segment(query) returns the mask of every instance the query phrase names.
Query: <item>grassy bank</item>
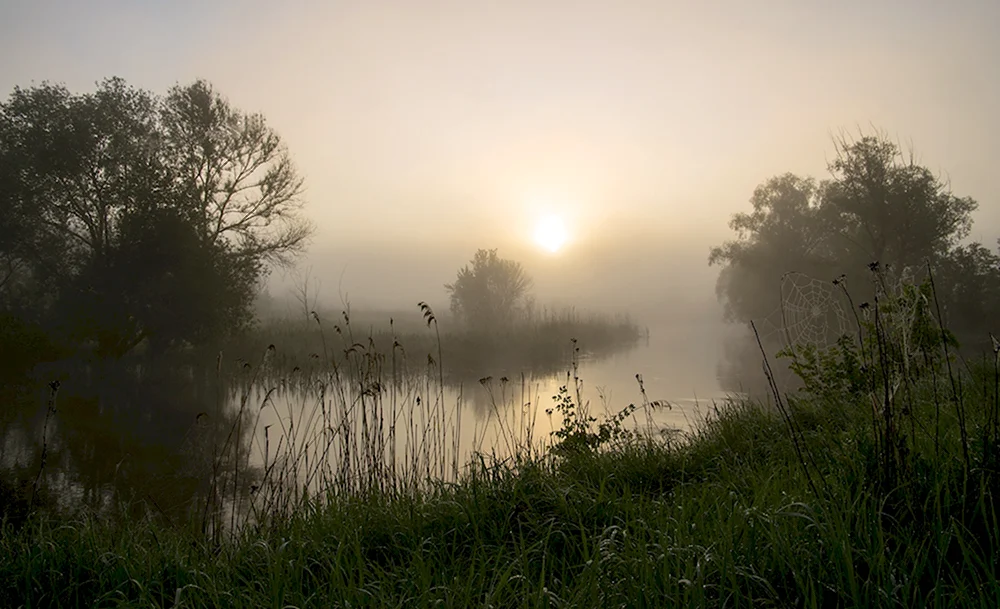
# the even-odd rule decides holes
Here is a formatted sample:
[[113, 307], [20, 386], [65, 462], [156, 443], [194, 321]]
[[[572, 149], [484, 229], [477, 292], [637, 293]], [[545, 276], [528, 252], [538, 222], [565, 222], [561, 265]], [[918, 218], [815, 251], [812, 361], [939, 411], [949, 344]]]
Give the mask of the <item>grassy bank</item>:
[[308, 497], [296, 490], [296, 507], [287, 516], [264, 517], [228, 536], [206, 536], [183, 525], [170, 526], [153, 514], [114, 521], [84, 516], [59, 519], [41, 516], [18, 528], [6, 523], [0, 535], [0, 606], [320, 607], [375, 606], [416, 607], [653, 607], [676, 606], [779, 607], [1000, 607], [1000, 525], [996, 495], [1000, 438], [1000, 353], [973, 366], [956, 358], [913, 291], [878, 303], [871, 318], [859, 319], [859, 334], [826, 351], [788, 350], [803, 387], [790, 394], [774, 386], [770, 400], [719, 405], [689, 434], [631, 434], [627, 417], [593, 420], [576, 406], [572, 387], [553, 406], [564, 423], [549, 451], [525, 445], [501, 463], [484, 457], [468, 465], [458, 482], [340, 492], [335, 486]]
[[304, 507], [294, 516], [215, 547], [188, 533], [143, 519], [109, 527], [93, 519], [35, 523], [19, 531], [6, 528], [0, 541], [0, 593], [4, 606], [367, 606], [775, 606], [999, 606], [996, 559], [999, 542], [994, 491], [981, 468], [966, 476], [953, 453], [950, 467], [883, 494], [869, 483], [872, 454], [866, 448], [864, 425], [844, 414], [802, 408], [802, 438], [811, 452], [810, 483], [783, 421], [772, 412], [749, 404], [723, 411], [684, 444], [633, 442], [611, 450], [474, 470], [463, 483], [418, 495], [357, 497], [315, 511]]

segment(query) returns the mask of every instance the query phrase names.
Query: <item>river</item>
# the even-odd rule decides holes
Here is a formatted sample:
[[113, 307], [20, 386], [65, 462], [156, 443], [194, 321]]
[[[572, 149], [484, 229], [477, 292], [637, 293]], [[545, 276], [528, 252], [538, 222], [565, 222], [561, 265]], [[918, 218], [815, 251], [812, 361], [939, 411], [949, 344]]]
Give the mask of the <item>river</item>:
[[309, 377], [229, 362], [219, 370], [194, 369], [188, 366], [52, 368], [37, 371], [33, 383], [4, 387], [0, 426], [0, 467], [3, 471], [0, 506], [22, 512], [38, 504], [67, 511], [82, 506], [104, 511], [122, 508], [152, 511], [172, 521], [196, 521], [224, 503], [220, 496], [259, 510], [253, 498], [273, 489], [264, 503], [272, 510], [288, 495], [273, 492], [274, 487], [306, 489], [313, 493], [334, 488], [346, 492], [413, 485], [424, 479], [454, 479], [477, 451], [502, 459], [527, 448], [544, 449], [564, 422], [556, 404], [581, 402], [599, 421], [633, 403], [641, 407], [623, 422], [623, 428], [655, 432], [690, 429], [712, 403], [725, 399], [714, 375], [720, 349], [712, 334], [699, 327], [655, 327], [633, 348], [604, 357], [580, 356], [576, 370], [568, 360], [562, 374], [535, 374], [528, 370], [443, 385], [434, 370], [396, 379], [362, 354], [334, 370]]

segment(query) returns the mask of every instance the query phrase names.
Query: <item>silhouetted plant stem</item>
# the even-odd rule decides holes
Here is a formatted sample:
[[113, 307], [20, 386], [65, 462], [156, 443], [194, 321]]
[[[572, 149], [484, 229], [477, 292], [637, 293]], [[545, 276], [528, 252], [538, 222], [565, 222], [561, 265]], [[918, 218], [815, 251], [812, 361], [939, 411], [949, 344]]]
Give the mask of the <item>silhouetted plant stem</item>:
[[808, 484], [814, 495], [818, 499], [822, 497], [813, 480], [807, 464], [800, 441], [799, 434], [785, 405], [775, 381], [773, 372], [759, 334], [755, 324], [752, 320], [750, 324], [753, 331], [762, 356], [764, 369], [769, 385], [774, 396], [779, 410], [787, 426], [800, 464], [806, 477]]
[[970, 463], [968, 433], [966, 422], [964, 406], [952, 367], [946, 331], [944, 324], [942, 312], [935, 285], [933, 273], [929, 261], [927, 267], [936, 309], [941, 340], [952, 390], [952, 396], [955, 401], [959, 422], [963, 460], [967, 474], [970, 469]]
[[49, 383], [49, 396], [47, 401], [46, 416], [43, 424], [42, 441], [42, 449], [40, 459], [39, 468], [32, 486], [32, 493], [28, 503], [28, 507], [29, 513], [33, 508], [40, 489], [41, 481], [47, 463], [48, 451], [48, 428], [51, 418], [56, 414], [57, 404], [57, 397], [60, 386], [60, 382], [57, 380]]

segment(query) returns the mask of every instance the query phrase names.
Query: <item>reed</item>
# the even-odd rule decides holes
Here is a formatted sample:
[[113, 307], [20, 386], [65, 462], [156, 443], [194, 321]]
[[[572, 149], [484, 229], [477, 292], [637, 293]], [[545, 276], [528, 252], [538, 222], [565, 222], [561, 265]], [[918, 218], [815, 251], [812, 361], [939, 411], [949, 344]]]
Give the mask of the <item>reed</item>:
[[[858, 310], [858, 332], [826, 352], [795, 348], [788, 353], [803, 388], [769, 403], [737, 399], [714, 405], [690, 431], [659, 434], [635, 414], [667, 406], [646, 401], [606, 416], [588, 407], [573, 368], [551, 407], [563, 420], [545, 437], [538, 436], [537, 416], [523, 409], [528, 391], [506, 377], [481, 379], [494, 398], [488, 430], [476, 429], [474, 458], [456, 466], [457, 413], [440, 402], [440, 357], [412, 362], [398, 349], [381, 356], [371, 343], [353, 336], [347, 316], [329, 335], [324, 377], [299, 382], [313, 386], [311, 408], [293, 408], [271, 424], [264, 415], [276, 413], [281, 384], [270, 386], [268, 368], [280, 345], [246, 369], [239, 410], [215, 452], [216, 473], [243, 463], [239, 479], [218, 474], [219, 504], [239, 508], [208, 535], [151, 517], [111, 520], [84, 514], [72, 519], [37, 518], [20, 528], [5, 523], [0, 531], [0, 601], [11, 606], [492, 606], [515, 607], [590, 606], [805, 606], [994, 607], [1000, 605], [1000, 525], [996, 498], [997, 352], [979, 363], [958, 359], [934, 314], [932, 286], [886, 286], [878, 301]], [[397, 381], [408, 369], [419, 370], [421, 382]]]

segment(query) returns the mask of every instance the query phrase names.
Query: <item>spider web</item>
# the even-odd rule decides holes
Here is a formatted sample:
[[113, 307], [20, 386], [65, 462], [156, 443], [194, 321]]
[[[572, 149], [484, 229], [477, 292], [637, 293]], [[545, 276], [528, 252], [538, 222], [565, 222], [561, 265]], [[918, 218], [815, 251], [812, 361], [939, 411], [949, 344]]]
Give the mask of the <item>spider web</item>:
[[843, 292], [832, 281], [819, 279], [797, 272], [789, 272], [782, 276], [780, 288], [781, 299], [778, 309], [764, 319], [762, 337], [780, 337], [787, 348], [810, 347], [822, 350], [834, 345], [839, 338], [849, 332], [850, 325], [843, 302]]

